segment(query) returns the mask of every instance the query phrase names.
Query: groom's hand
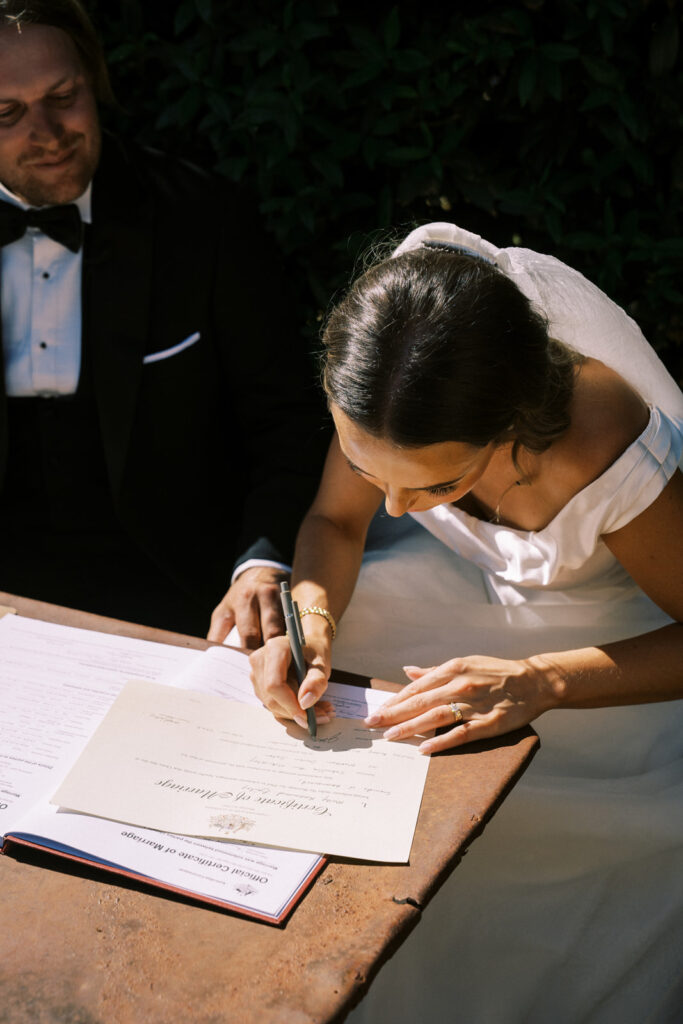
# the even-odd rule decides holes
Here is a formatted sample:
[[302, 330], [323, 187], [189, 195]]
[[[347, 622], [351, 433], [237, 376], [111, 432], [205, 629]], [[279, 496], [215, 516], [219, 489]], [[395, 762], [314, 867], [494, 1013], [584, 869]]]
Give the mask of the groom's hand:
[[283, 634], [285, 629], [280, 596], [280, 582], [289, 578], [285, 571], [272, 567], [260, 567], [249, 568], [239, 575], [213, 613], [207, 640], [221, 643], [233, 627], [237, 627], [243, 646], [254, 651], [272, 637]]

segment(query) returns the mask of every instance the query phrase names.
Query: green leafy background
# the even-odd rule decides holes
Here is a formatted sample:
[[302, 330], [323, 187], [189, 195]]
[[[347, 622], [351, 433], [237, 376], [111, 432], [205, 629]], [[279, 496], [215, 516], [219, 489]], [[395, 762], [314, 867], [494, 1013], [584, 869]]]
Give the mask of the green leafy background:
[[501, 245], [522, 245], [551, 253], [581, 270], [630, 312], [680, 381], [683, 368], [683, 243], [680, 230], [683, 185], [682, 88], [679, 6], [674, 0], [540, 0], [452, 3], [442, 15], [427, 0], [397, 4], [243, 0], [98, 0], [90, 5], [107, 47], [115, 90], [123, 109], [107, 114], [111, 126], [148, 143], [188, 158], [245, 186], [295, 273], [302, 322], [313, 337], [329, 303], [347, 282], [367, 246], [386, 240], [386, 232], [435, 219], [453, 220]]

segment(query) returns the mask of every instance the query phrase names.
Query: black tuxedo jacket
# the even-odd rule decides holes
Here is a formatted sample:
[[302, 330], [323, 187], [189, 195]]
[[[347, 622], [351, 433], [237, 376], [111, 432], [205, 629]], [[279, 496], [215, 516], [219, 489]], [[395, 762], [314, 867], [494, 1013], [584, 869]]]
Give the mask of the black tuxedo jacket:
[[[226, 185], [195, 169], [155, 153], [105, 139], [101, 161], [93, 181], [91, 226], [86, 228], [83, 270], [83, 346], [87, 353], [112, 497], [121, 527], [182, 587], [207, 604], [219, 599], [227, 588], [234, 565], [252, 556], [290, 560], [297, 527], [314, 494], [329, 434], [311, 364], [291, 320], [272, 244], [259, 227], [257, 213]], [[0, 480], [8, 453], [4, 386], [0, 395]]]

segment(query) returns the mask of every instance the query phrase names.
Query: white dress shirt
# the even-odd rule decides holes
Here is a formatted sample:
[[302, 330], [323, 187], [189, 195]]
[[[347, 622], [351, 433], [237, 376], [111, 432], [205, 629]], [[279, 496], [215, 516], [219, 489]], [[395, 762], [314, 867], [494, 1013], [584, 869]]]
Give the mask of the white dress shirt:
[[[75, 253], [51, 239], [36, 227], [29, 227], [22, 238], [2, 248], [0, 306], [2, 313], [2, 335], [7, 395], [16, 397], [35, 396], [46, 397], [73, 394], [78, 386], [81, 358], [81, 281], [83, 250]], [[91, 223], [91, 184], [75, 203], [85, 223]], [[30, 207], [0, 183], [0, 199], [25, 210]]]

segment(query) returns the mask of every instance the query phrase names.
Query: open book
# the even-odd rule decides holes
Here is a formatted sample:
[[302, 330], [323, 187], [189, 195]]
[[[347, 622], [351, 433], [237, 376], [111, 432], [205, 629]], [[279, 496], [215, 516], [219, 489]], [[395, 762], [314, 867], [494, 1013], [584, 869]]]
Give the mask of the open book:
[[[37, 848], [134, 878], [271, 923], [281, 923], [324, 865], [324, 858], [316, 854], [178, 836], [59, 810], [48, 802], [128, 679], [134, 677], [183, 687], [183, 673], [206, 656], [204, 652], [5, 615], [0, 621], [0, 835], [4, 854], [17, 845]], [[228, 695], [234, 700], [254, 700], [249, 681], [247, 657], [224, 648], [219, 653], [232, 660]]]
[[[324, 866], [325, 858], [317, 853], [170, 833], [70, 811], [49, 802], [73, 768], [130, 679], [137, 679], [261, 707], [250, 684], [247, 656], [226, 647], [214, 647], [201, 651], [6, 615], [0, 619], [0, 701], [0, 837], [3, 854], [18, 846], [35, 848], [95, 866], [272, 923], [282, 922]], [[361, 719], [386, 699], [386, 693], [332, 682], [328, 692], [340, 718]]]

